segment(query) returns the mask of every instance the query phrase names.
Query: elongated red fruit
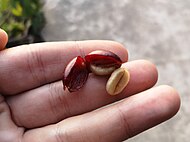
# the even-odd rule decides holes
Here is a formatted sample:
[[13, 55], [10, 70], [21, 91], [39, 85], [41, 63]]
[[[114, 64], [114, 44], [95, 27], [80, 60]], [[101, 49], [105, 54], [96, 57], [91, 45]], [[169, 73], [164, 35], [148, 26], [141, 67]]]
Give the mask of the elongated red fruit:
[[66, 88], [71, 92], [78, 91], [79, 89], [83, 87], [88, 77], [89, 72], [88, 72], [85, 61], [82, 57], [79, 56], [70, 61], [70, 63], [66, 66], [63, 79], [62, 82], [63, 80], [64, 91]]
[[88, 69], [92, 72], [97, 75], [110, 75], [113, 71], [121, 66], [122, 62], [120, 58], [115, 54], [113, 52], [101, 50], [96, 50], [98, 51], [94, 51], [89, 54], [85, 56], [85, 58], [87, 65]]

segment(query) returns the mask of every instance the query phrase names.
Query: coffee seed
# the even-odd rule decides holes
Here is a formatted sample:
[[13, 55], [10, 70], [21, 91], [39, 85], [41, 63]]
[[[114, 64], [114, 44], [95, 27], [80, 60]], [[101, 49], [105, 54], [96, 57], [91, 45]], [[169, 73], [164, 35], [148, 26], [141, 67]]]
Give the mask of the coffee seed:
[[130, 77], [130, 75], [127, 69], [123, 68], [119, 68], [115, 70], [111, 75], [107, 82], [106, 87], [106, 91], [107, 89], [108, 94], [112, 95], [116, 95], [122, 92], [127, 85], [129, 81]]

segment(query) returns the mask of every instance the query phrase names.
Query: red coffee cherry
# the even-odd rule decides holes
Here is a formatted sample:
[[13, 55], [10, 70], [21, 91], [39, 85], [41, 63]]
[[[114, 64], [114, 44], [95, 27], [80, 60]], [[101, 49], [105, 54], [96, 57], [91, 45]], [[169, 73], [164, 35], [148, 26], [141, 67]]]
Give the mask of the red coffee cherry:
[[86, 62], [89, 70], [95, 74], [98, 75], [110, 75], [113, 71], [121, 66], [122, 62], [120, 58], [115, 54], [113, 52], [101, 50], [96, 50], [98, 51], [94, 51], [90, 53], [86, 56], [85, 57]]

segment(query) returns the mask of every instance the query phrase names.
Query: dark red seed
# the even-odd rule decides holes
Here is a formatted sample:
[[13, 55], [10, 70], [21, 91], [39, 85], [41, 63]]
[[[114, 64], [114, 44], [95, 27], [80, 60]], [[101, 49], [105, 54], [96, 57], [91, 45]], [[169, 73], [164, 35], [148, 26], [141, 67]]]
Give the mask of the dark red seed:
[[83, 87], [88, 77], [89, 72], [88, 72], [85, 61], [82, 57], [79, 56], [70, 61], [70, 63], [66, 66], [64, 74], [63, 81], [64, 91], [66, 88], [71, 92], [78, 91], [79, 89]]

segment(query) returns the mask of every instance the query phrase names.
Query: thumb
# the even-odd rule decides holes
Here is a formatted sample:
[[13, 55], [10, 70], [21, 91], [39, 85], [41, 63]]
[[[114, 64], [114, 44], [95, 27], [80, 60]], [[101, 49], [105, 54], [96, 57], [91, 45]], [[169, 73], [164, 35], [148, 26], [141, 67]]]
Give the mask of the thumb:
[[0, 29], [0, 51], [4, 49], [6, 45], [8, 40], [8, 36], [6, 32], [4, 30]]

